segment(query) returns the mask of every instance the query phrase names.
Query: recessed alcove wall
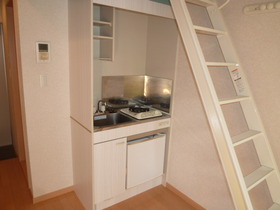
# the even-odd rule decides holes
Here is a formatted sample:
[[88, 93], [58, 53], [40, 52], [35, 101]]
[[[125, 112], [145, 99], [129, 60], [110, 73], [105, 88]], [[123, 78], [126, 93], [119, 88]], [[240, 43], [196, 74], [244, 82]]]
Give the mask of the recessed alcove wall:
[[163, 18], [119, 9], [115, 9], [115, 56], [114, 61], [104, 61], [96, 59], [94, 61], [94, 104], [103, 97], [101, 95], [102, 91], [101, 88], [102, 76], [113, 76], [136, 75], [145, 75], [173, 79], [175, 70], [178, 33], [175, 21], [171, 19]]

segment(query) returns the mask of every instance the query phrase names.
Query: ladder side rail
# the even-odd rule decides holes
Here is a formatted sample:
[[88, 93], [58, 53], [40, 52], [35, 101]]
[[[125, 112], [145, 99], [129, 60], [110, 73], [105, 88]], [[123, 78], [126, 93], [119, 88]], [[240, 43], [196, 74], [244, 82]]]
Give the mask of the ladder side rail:
[[193, 27], [191, 19], [185, 1], [181, 0], [171, 0], [172, 7], [178, 25], [185, 48], [189, 58], [193, 73], [196, 79], [196, 81], [209, 122], [216, 145], [228, 183], [228, 184], [236, 209], [253, 209], [251, 205], [247, 200], [250, 199], [247, 193], [242, 193], [247, 190], [239, 164], [233, 147], [231, 138], [227, 128], [226, 124], [216, 93], [209, 71], [207, 66], [195, 31]]
[[[260, 157], [260, 161], [262, 165], [271, 166], [275, 171], [275, 175], [271, 178], [267, 180], [273, 201], [279, 204], [280, 202], [280, 178], [279, 169], [274, 157], [273, 153], [264, 128], [262, 121], [258, 112], [256, 104], [252, 96], [252, 94], [245, 75], [243, 72], [242, 66], [239, 61], [236, 51], [232, 43], [232, 41], [229, 35], [225, 36], [217, 36], [220, 46], [225, 58], [226, 62], [233, 61], [238, 62], [240, 65], [238, 69], [240, 72], [245, 91], [240, 92], [238, 87], [234, 84], [237, 94], [251, 96], [249, 101], [244, 101], [240, 102], [242, 108], [247, 122], [250, 129], [261, 131], [263, 137], [258, 137], [254, 142], [256, 150]], [[218, 28], [219, 30], [228, 31], [226, 25], [224, 21], [221, 17], [223, 17], [220, 10], [215, 7], [207, 7], [209, 17], [211, 21], [214, 28]], [[266, 150], [268, 151], [269, 157], [265, 153], [263, 147], [264, 143], [267, 148]], [[230, 72], [235, 69], [232, 67], [228, 67]], [[231, 73], [231, 77], [234, 83], [234, 79]]]

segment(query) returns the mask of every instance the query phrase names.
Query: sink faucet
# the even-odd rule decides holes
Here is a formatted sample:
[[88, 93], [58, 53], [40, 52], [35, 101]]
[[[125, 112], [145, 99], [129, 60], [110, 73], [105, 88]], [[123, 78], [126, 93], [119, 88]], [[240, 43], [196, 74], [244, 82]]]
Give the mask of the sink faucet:
[[106, 110], [106, 106], [107, 106], [106, 102], [104, 102], [101, 100], [99, 100], [97, 104], [97, 109], [95, 113], [104, 113]]

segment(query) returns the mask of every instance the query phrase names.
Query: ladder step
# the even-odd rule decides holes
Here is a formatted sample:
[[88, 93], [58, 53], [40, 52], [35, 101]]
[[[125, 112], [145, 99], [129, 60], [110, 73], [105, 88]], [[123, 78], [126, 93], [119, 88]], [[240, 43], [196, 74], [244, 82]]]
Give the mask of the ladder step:
[[188, 3], [189, 3], [197, 5], [206, 7], [211, 6], [216, 6], [216, 5], [213, 1], [207, 0], [184, 0]]
[[232, 137], [232, 141], [234, 146], [237, 146], [246, 142], [253, 139], [258, 136], [262, 134], [260, 131], [250, 130], [248, 131], [247, 131], [238, 135]]
[[245, 181], [247, 188], [248, 192], [250, 190], [263, 181], [274, 171], [273, 169], [265, 166], [262, 166], [250, 174], [245, 177]]
[[214, 29], [205, 27], [199, 26], [194, 25], [194, 28], [196, 32], [200, 34], [211, 35], [217, 36], [220, 35], [226, 35], [226, 32], [224, 31]]
[[248, 96], [234, 96], [236, 97], [227, 98], [223, 98], [219, 100], [220, 105], [228, 104], [233, 103], [239, 102], [250, 99], [250, 97]]
[[280, 205], [276, 203], [275, 203], [267, 210], [280, 210]]
[[93, 21], [94, 25], [102, 25], [100, 26], [104, 25], [105, 26], [106, 25], [111, 27], [112, 25], [112, 23], [110, 22], [95, 20]]
[[240, 65], [236, 63], [219, 62], [206, 62], [206, 65], [209, 67], [225, 67], [234, 66], [238, 67]]
[[109, 40], [113, 40], [113, 37], [108, 36], [104, 36], [94, 35], [93, 38], [96, 39], [101, 39], [99, 40], [104, 39]]

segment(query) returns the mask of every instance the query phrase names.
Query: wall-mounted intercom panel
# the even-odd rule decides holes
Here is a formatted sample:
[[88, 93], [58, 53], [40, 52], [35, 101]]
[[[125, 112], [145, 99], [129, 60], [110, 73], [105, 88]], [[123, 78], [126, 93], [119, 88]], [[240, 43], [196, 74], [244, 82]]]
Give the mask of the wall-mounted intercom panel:
[[36, 57], [37, 63], [46, 63], [50, 62], [50, 43], [48, 42], [36, 42]]

